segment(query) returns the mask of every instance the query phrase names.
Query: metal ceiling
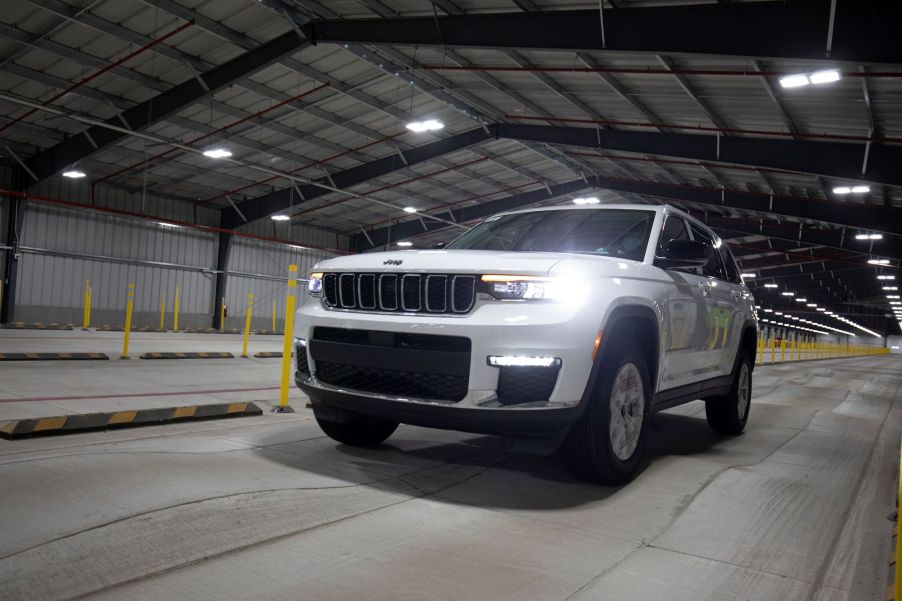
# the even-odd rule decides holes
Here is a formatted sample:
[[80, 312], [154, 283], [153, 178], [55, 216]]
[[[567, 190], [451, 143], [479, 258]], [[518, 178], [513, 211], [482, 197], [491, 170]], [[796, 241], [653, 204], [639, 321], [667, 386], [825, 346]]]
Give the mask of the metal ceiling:
[[[835, 310], [874, 328], [892, 328], [877, 271], [895, 274], [902, 259], [902, 68], [902, 53], [893, 29], [902, 19], [898, 2], [832, 1], [765, 2], [605, 1], [531, 0], [5, 0], [0, 25], [0, 153], [24, 164], [29, 186], [75, 164], [89, 173], [89, 190], [105, 186], [135, 188], [221, 210], [223, 226], [234, 229], [277, 212], [291, 212], [293, 223], [350, 235], [353, 249], [363, 250], [405, 239], [424, 245], [451, 237], [479, 217], [508, 208], [566, 202], [575, 194], [596, 193], [605, 201], [670, 202], [706, 220], [721, 233], [757, 281], [790, 281]], [[844, 78], [828, 85], [783, 90], [778, 75], [838, 67]], [[414, 134], [404, 128], [408, 120], [441, 118], [443, 131]], [[862, 181], [872, 188], [867, 195], [835, 196], [832, 187]], [[197, 151], [216, 146], [229, 147], [235, 161], [208, 160]], [[857, 241], [860, 231], [881, 231], [882, 241]], [[889, 266], [868, 266], [871, 258], [889, 258]], [[404, 205], [418, 208], [417, 216], [401, 212]]]

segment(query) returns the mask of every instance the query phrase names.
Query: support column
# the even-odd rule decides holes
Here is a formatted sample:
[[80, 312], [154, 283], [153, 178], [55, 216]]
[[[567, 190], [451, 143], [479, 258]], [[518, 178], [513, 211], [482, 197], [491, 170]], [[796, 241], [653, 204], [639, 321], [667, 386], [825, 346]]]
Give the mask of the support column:
[[225, 295], [227, 279], [226, 271], [228, 267], [232, 239], [233, 235], [229, 233], [220, 233], [218, 240], [218, 248], [216, 270], [215, 288], [213, 300], [213, 328], [218, 329], [222, 326], [220, 304]]
[[[5, 242], [11, 249], [6, 251], [4, 259], [2, 306], [0, 304], [0, 323], [9, 323], [14, 320], [15, 304], [20, 257], [19, 246], [24, 224], [25, 208], [25, 200], [16, 196], [8, 196], [9, 208]], [[15, 190], [23, 190], [21, 169], [14, 172], [11, 188]]]

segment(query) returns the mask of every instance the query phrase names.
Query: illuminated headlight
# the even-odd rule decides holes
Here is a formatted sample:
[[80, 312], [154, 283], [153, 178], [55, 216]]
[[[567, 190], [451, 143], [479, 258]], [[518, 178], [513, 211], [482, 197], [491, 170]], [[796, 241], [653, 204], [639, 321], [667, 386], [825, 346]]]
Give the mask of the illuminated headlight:
[[553, 367], [560, 366], [561, 360], [555, 357], [529, 356], [488, 356], [488, 365], [496, 367]]
[[569, 278], [563, 278], [535, 276], [499, 275], [484, 275], [480, 278], [485, 284], [483, 290], [495, 298], [502, 300], [570, 300], [580, 297], [584, 287], [583, 282]]
[[316, 296], [322, 295], [323, 279], [323, 273], [319, 272], [310, 274], [307, 284], [307, 290], [309, 294]]

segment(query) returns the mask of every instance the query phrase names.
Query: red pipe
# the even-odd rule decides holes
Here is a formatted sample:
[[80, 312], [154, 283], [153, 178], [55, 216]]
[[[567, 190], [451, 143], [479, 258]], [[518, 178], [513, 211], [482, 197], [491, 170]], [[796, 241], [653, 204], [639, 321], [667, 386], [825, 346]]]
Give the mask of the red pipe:
[[[695, 69], [672, 69], [650, 68], [646, 69], [634, 68], [592, 67], [552, 67], [532, 66], [528, 67], [510, 66], [458, 66], [424, 65], [420, 68], [435, 71], [499, 72], [540, 72], [563, 73], [601, 73], [647, 75], [671, 75], [720, 76], [758, 77], [779, 77], [798, 74], [799, 72], [756, 71], [717, 70]], [[842, 77], [855, 77], [898, 78], [902, 77], [902, 72], [873, 72], [869, 71], [865, 73], [851, 71], [841, 73]]]
[[[172, 31], [159, 38], [154, 39], [145, 45], [88, 76], [82, 79], [40, 104], [46, 106], [65, 95], [136, 56], [152, 48], [158, 44], [188, 28], [194, 25], [194, 20], [189, 20], [188, 22]], [[28, 111], [19, 117], [0, 127], [0, 132], [2, 132], [38, 111], [39, 109], [35, 108]]]
[[[234, 127], [290, 103], [330, 86], [329, 81], [310, 90], [285, 100], [272, 106], [252, 114], [246, 116], [217, 129], [188, 141], [183, 144], [187, 145], [191, 145]], [[150, 161], [154, 161], [158, 159], [173, 153], [179, 150], [178, 148], [173, 148], [155, 155], [144, 161], [140, 161], [127, 166], [93, 181], [92, 186], [104, 181], [141, 166]]]
[[[366, 195], [374, 194], [386, 190], [398, 187], [413, 182], [434, 177], [445, 173], [463, 168], [489, 159], [486, 157], [481, 157], [470, 161], [449, 167], [395, 183], [383, 186], [367, 192]], [[296, 212], [291, 218], [304, 214], [312, 212], [346, 202], [353, 199], [353, 197], [348, 197], [325, 205]]]
[[505, 115], [504, 118], [517, 120], [550, 121], [598, 125], [659, 128], [673, 129], [754, 135], [834, 140], [881, 143], [902, 143], [902, 138], [888, 137], [875, 137], [833, 134], [821, 134], [782, 132], [766, 130], [749, 130], [734, 128], [724, 128], [693, 125], [687, 125], [660, 123], [648, 123], [629, 121], [600, 120], [535, 116]]
[[96, 206], [39, 195], [4, 189], [0, 189], [0, 195], [16, 196], [29, 201], [36, 201], [56, 205], [86, 210], [88, 212], [96, 212], [107, 213], [123, 217], [148, 221], [156, 223], [162, 222], [212, 233], [232, 234], [239, 237], [293, 246], [301, 246], [305, 248], [341, 254], [355, 254], [349, 251], [269, 237], [257, 235], [230, 229], [213, 226], [206, 226], [195, 223], [172, 219], [124, 210]]
[[[327, 163], [333, 160], [395, 138], [403, 134], [405, 132], [398, 132], [380, 139], [375, 140], [314, 162], [298, 167], [288, 172], [295, 173], [319, 165]], [[216, 196], [211, 197], [198, 201], [195, 205], [214, 201], [235, 193], [267, 183], [281, 178], [281, 176], [273, 176], [266, 179], [224, 192]]]

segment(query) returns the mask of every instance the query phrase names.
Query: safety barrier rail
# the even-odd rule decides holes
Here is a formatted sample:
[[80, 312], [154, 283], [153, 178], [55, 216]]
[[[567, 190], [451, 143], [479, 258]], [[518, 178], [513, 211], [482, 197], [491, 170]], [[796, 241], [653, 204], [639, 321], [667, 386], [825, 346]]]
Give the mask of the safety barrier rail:
[[801, 340], [761, 336], [758, 340], [758, 350], [756, 356], [756, 364], [774, 364], [778, 363], [841, 358], [888, 354], [890, 350], [884, 347], [807, 339]]

